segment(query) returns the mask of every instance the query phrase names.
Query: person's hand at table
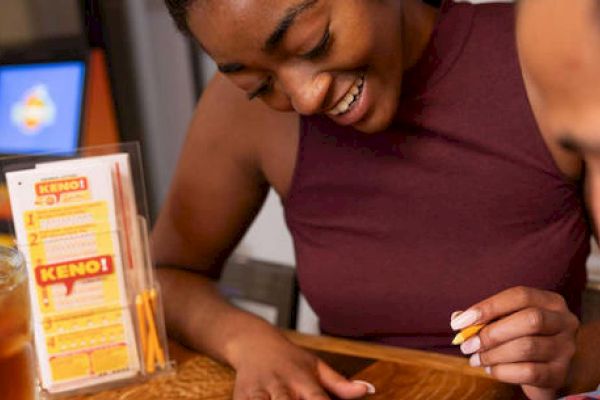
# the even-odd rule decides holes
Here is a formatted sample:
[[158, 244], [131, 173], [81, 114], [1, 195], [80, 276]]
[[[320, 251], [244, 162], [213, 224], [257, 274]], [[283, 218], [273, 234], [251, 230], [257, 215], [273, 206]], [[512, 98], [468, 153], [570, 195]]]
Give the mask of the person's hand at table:
[[575, 340], [579, 322], [577, 317], [570, 312], [563, 297], [553, 292], [523, 287], [514, 287], [499, 293], [472, 306], [467, 311], [452, 316], [451, 325], [456, 331], [474, 324], [487, 324], [477, 335], [470, 338], [461, 345], [461, 351], [470, 356], [470, 365], [485, 367], [487, 372], [498, 380], [520, 385], [527, 396], [533, 400], [555, 399], [558, 390], [565, 385], [569, 372], [570, 364], [576, 349]]
[[273, 335], [269, 334], [260, 337], [248, 338], [247, 343], [237, 343], [245, 350], [231, 349], [235, 353], [239, 353], [240, 357], [232, 356], [232, 363], [236, 373], [236, 377], [233, 400], [325, 400], [330, 398], [327, 393], [334, 395], [341, 399], [359, 399], [375, 392], [373, 386], [363, 381], [351, 381], [339, 374], [313, 354], [300, 348], [277, 334]]

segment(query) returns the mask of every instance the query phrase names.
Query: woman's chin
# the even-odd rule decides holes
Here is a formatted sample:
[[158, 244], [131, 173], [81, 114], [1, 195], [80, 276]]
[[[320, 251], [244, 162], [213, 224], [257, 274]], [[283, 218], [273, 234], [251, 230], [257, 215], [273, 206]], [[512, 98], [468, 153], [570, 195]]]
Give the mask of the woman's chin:
[[395, 113], [386, 112], [386, 110], [381, 109], [377, 109], [376, 111], [368, 115], [361, 121], [352, 127], [357, 130], [366, 134], [374, 134], [385, 130], [392, 124], [394, 117]]

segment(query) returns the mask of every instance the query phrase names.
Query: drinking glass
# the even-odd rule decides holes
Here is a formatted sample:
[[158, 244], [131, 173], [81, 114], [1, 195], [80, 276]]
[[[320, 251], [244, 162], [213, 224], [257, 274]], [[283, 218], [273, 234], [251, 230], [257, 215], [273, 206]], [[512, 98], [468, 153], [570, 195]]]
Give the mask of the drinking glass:
[[30, 308], [25, 263], [23, 257], [17, 250], [0, 246], [0, 398], [7, 400], [35, 400], [35, 375], [30, 314]]

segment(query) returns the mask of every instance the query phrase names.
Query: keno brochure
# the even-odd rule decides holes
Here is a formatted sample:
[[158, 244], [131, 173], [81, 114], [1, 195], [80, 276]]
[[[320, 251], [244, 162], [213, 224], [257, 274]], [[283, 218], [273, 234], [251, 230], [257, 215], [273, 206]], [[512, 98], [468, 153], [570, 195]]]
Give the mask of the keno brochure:
[[165, 356], [157, 328], [157, 293], [147, 271], [150, 266], [144, 250], [144, 225], [137, 214], [127, 153], [39, 164], [34, 168], [6, 173], [17, 243], [27, 262], [35, 341], [41, 388], [49, 393], [63, 393], [132, 378], [154, 372], [156, 364], [165, 369]]

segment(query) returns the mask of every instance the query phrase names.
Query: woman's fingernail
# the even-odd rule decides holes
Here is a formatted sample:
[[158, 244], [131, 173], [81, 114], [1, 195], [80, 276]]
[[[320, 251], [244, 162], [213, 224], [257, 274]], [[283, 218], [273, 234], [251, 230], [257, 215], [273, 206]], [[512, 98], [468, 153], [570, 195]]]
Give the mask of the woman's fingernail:
[[477, 322], [481, 315], [481, 313], [477, 310], [472, 309], [462, 313], [452, 320], [450, 325], [453, 330], [459, 330], [471, 325]]
[[367, 387], [367, 394], [375, 394], [376, 392], [376, 390], [374, 386], [370, 383], [366, 381], [360, 380], [354, 380], [353, 383], [356, 383], [361, 384]]
[[484, 369], [487, 374], [490, 375], [491, 375], [491, 367], [485, 367]]
[[459, 315], [464, 311], [454, 311], [451, 315], [451, 321], [455, 319], [458, 315]]
[[478, 336], [474, 336], [463, 343], [460, 347], [461, 351], [466, 355], [472, 354], [480, 350], [481, 344], [480, 338]]
[[476, 353], [470, 357], [469, 362], [470, 366], [474, 367], [478, 367], [481, 366], [480, 357], [478, 353]]

